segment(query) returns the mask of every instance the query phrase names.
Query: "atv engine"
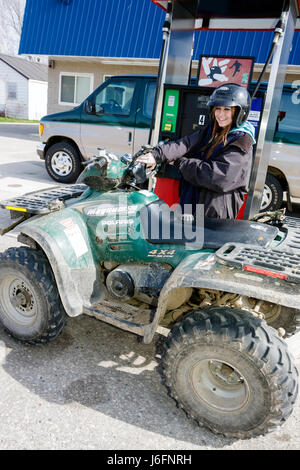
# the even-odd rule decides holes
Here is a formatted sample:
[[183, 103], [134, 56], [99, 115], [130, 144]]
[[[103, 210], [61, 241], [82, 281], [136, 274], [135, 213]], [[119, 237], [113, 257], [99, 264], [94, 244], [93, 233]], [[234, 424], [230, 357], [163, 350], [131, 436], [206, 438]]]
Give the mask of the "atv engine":
[[151, 305], [157, 305], [158, 297], [163, 286], [171, 274], [172, 269], [168, 264], [153, 263], [145, 265], [139, 264], [124, 264], [120, 265], [108, 273], [106, 280], [106, 285], [109, 295], [120, 301], [126, 301], [132, 298], [134, 298]]

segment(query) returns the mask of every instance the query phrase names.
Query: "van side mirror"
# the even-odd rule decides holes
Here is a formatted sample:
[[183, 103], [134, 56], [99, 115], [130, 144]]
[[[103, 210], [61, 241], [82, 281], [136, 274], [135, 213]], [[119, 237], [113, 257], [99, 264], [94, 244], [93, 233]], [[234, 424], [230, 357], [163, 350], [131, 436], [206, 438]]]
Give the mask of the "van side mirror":
[[102, 115], [104, 114], [104, 109], [102, 105], [96, 104], [91, 101], [87, 100], [86, 100], [84, 104], [84, 109], [87, 114]]

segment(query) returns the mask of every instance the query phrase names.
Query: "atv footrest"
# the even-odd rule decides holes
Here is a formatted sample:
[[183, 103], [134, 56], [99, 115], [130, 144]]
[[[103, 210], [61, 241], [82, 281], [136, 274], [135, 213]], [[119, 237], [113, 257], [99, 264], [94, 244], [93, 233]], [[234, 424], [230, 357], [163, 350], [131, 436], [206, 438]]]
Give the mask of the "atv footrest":
[[241, 244], [227, 243], [220, 248], [216, 253], [216, 258], [220, 263], [239, 268], [243, 270], [286, 280], [290, 282], [300, 283], [300, 252], [297, 254], [288, 251], [276, 249], [268, 250], [256, 246]]
[[78, 197], [87, 189], [87, 185], [77, 184], [72, 185], [59, 187], [59, 186], [37, 191], [32, 193], [30, 193], [0, 202], [0, 207], [13, 211], [32, 214], [44, 214], [55, 211], [61, 208], [64, 201], [68, 199]]

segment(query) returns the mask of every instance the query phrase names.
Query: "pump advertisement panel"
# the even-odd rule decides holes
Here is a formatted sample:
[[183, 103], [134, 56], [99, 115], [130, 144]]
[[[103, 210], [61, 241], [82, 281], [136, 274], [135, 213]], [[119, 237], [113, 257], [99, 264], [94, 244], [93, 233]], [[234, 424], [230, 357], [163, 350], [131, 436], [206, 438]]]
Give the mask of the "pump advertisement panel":
[[199, 60], [198, 75], [198, 86], [213, 87], [217, 87], [225, 82], [238, 84], [247, 88], [251, 80], [254, 62], [254, 57], [226, 56], [207, 56], [201, 55]]

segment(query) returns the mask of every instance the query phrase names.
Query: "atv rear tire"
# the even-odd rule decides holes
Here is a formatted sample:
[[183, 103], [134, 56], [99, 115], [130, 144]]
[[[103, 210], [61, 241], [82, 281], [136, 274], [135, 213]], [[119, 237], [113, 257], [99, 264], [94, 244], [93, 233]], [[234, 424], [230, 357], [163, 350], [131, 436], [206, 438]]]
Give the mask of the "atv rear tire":
[[165, 344], [162, 360], [164, 379], [171, 395], [190, 417], [217, 434], [221, 434], [227, 437], [248, 438], [264, 434], [275, 429], [285, 421], [292, 412], [297, 394], [297, 370], [293, 365], [285, 342], [279, 338], [275, 330], [259, 319], [244, 311], [223, 307], [211, 307], [202, 311], [195, 311], [189, 314], [171, 330]]
[[27, 343], [45, 343], [54, 340], [62, 330], [65, 322], [66, 315], [60, 300], [53, 273], [47, 260], [43, 253], [26, 247], [10, 248], [0, 255], [0, 321], [8, 332], [17, 339]]

